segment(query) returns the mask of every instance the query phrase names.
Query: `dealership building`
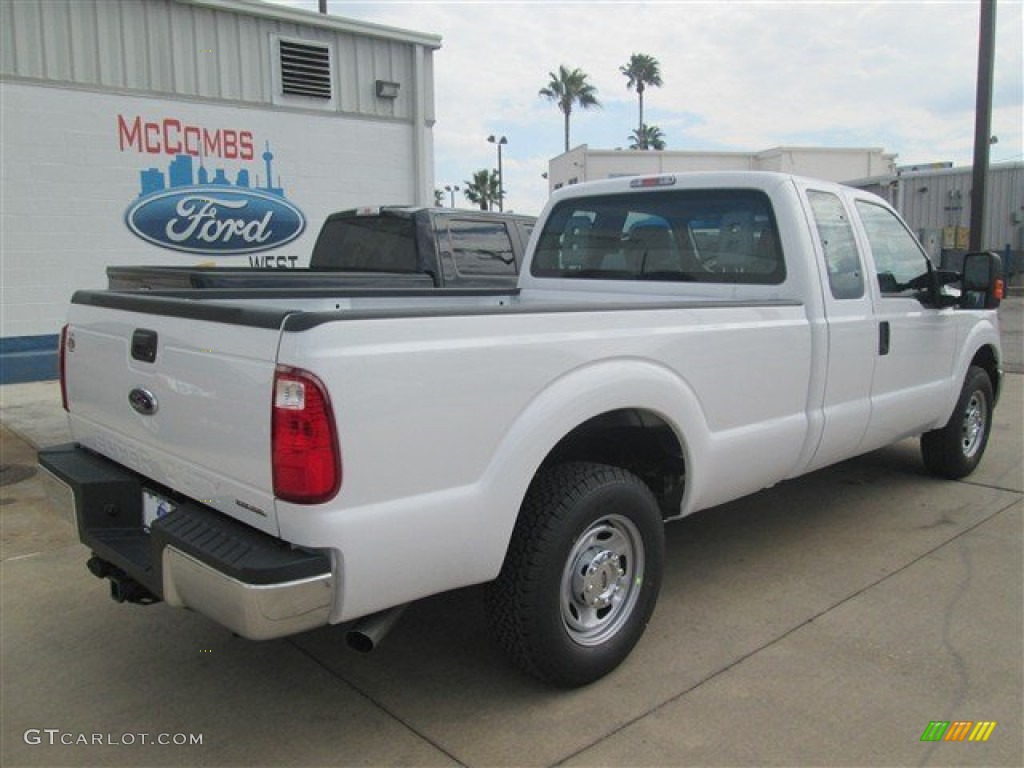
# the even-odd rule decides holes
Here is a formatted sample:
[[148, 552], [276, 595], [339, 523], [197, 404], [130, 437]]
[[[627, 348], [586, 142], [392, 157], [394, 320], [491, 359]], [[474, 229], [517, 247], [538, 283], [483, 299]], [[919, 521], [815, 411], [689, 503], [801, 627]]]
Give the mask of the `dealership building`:
[[[953, 167], [949, 162], [923, 165], [898, 167], [894, 172], [875, 177], [846, 180], [849, 184], [875, 193], [887, 200], [898, 210], [925, 247], [934, 262], [948, 268], [959, 269], [959, 258], [967, 250], [970, 232], [973, 171], [971, 167]], [[987, 176], [985, 214], [983, 225], [983, 249], [999, 252], [1010, 277], [1018, 281], [1024, 254], [1024, 162], [1007, 162], [990, 165]]]
[[439, 37], [248, 0], [146, 0], [142, 2], [101, 2], [97, 0], [23, 0], [0, 3], [0, 108], [2, 119], [0, 384], [54, 376], [56, 341], [74, 289], [105, 287], [107, 265], [150, 264], [276, 267], [305, 266], [320, 224], [332, 211], [365, 205], [433, 203], [434, 52], [442, 45]]
[[775, 171], [839, 182], [855, 178], [875, 177], [894, 172], [896, 155], [887, 153], [882, 148], [843, 148], [779, 147], [753, 152], [593, 149], [584, 143], [550, 160], [548, 174], [549, 189], [553, 191], [565, 186], [592, 180], [634, 175], [711, 171]]

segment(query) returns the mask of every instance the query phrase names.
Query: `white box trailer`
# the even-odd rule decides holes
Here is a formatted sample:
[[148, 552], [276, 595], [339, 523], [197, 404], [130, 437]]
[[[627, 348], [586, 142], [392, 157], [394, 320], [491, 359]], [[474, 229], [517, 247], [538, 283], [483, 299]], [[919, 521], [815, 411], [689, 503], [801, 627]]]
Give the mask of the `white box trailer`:
[[208, 264], [276, 268], [305, 267], [320, 223], [333, 211], [362, 205], [429, 204], [433, 201], [433, 55], [441, 38], [247, 0], [148, 0], [136, 3], [84, 2], [80, 0], [24, 0], [0, 3], [0, 89], [2, 93], [2, 330], [0, 334], [0, 384], [54, 377], [56, 341], [71, 293], [77, 288], [105, 286], [105, 267], [118, 264]]

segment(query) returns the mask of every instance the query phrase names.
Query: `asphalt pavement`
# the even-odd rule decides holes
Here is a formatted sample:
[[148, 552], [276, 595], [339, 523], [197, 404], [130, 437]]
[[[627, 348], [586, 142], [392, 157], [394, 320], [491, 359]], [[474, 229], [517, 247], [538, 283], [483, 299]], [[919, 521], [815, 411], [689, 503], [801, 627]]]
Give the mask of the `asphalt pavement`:
[[[1002, 312], [1008, 374], [987, 454], [977, 472], [962, 482], [939, 481], [924, 471], [915, 441], [906, 441], [668, 526], [665, 582], [653, 620], [632, 656], [608, 678], [570, 693], [546, 688], [511, 669], [486, 630], [479, 587], [438, 596], [413, 605], [377, 651], [365, 657], [346, 648], [340, 628], [325, 628], [288, 639], [258, 643], [240, 639], [198, 615], [166, 607], [117, 605], [83, 566], [89, 554], [43, 491], [32, 448], [68, 439], [55, 382], [0, 386], [2, 432], [0, 610], [2, 684], [0, 764], [19, 765], [287, 765], [556, 765], [1019, 766], [1024, 764], [1024, 415], [1020, 299], [1010, 299]], [[932, 722], [996, 723], [986, 741], [921, 741]]]

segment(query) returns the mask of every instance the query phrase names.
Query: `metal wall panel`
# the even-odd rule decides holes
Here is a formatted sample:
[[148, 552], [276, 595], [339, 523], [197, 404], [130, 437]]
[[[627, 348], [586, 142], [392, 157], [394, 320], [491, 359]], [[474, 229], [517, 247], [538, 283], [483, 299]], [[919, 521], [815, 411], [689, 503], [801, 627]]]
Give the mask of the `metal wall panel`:
[[[900, 188], [897, 206], [910, 227], [915, 231], [953, 227], [969, 227], [971, 211], [972, 168], [961, 168], [913, 172], [897, 177]], [[1024, 226], [1019, 220], [1024, 214], [1024, 163], [1006, 163], [992, 166], [989, 170], [985, 222], [985, 247], [1001, 251], [1007, 244], [1014, 250], [1024, 249]]]
[[[95, 3], [85, 0], [85, 2], [76, 2], [69, 5], [70, 17], [70, 43], [72, 70], [72, 77], [76, 82], [99, 83], [99, 52]], [[46, 33], [46, 17], [49, 13], [44, 13], [44, 36]]]
[[[12, 23], [4, 29], [3, 47], [10, 46], [14, 53], [14, 64], [19, 74], [29, 77], [46, 78], [47, 74], [44, 59], [47, 39], [44, 35], [41, 14], [42, 7], [34, 3], [13, 3]], [[60, 9], [66, 14], [66, 7]], [[70, 77], [70, 68], [66, 73]]]
[[99, 74], [98, 81], [106, 87], [119, 88], [124, 88], [124, 69], [122, 64], [121, 43], [123, 36], [122, 22], [120, 14], [110, 14], [109, 20], [101, 25], [96, 18], [98, 69]]
[[[73, 43], [71, 33], [70, 9], [62, 6], [56, 9], [50, 22], [52, 31], [49, 35], [39, 37], [38, 41], [44, 62], [45, 77], [59, 79], [69, 79], [73, 78], [72, 59]], [[31, 44], [30, 38], [20, 42]]]
[[[151, 83], [149, 69], [149, 51], [147, 37], [147, 2], [134, 5], [122, 4], [123, 13], [121, 13], [122, 29], [120, 57], [125, 87], [130, 89], [151, 90]], [[109, 24], [114, 23], [106, 16], [101, 23]]]
[[[254, 15], [226, 2], [177, 2], [173, 0], [25, 0], [3, 3], [0, 74], [57, 83], [281, 107], [318, 108], [317, 104], [284, 105], [273, 93], [275, 59], [278, 54], [272, 39], [277, 35], [331, 46], [335, 100], [328, 106], [341, 113], [412, 121], [416, 102], [415, 43], [371, 33], [366, 35], [274, 17], [273, 8]], [[424, 100], [426, 120], [434, 120], [433, 95], [432, 44], [425, 47], [426, 91], [418, 97]], [[397, 99], [377, 98], [374, 85], [377, 79], [401, 83]]]

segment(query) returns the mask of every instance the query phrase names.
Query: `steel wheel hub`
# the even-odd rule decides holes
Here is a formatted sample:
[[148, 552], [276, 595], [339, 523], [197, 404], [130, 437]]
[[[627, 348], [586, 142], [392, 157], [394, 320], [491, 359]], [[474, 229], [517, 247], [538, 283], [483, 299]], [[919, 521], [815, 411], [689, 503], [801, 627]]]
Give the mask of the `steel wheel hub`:
[[964, 456], [971, 459], [978, 450], [984, 434], [986, 421], [984, 399], [981, 393], [975, 392], [971, 397], [965, 413], [962, 428], [962, 439], [961, 444]]
[[560, 600], [563, 625], [572, 639], [582, 645], [597, 645], [609, 639], [626, 623], [637, 602], [644, 576], [644, 547], [639, 531], [629, 519], [618, 515], [611, 515], [594, 522], [577, 540], [570, 553], [563, 571]]

